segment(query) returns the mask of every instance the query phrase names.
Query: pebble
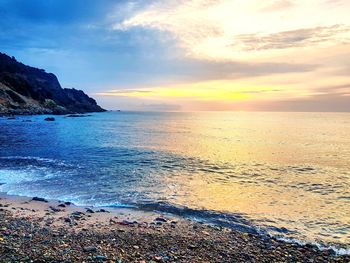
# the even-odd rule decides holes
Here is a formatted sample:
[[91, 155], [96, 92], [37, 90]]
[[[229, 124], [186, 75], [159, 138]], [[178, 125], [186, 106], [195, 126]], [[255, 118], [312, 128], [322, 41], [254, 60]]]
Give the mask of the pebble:
[[64, 222], [68, 223], [72, 223], [72, 220], [69, 218], [64, 218]]
[[46, 202], [47, 204], [48, 201], [46, 199], [38, 197], [33, 197], [32, 200], [33, 201]]
[[97, 255], [96, 257], [95, 255], [95, 260], [102, 261], [104, 261], [108, 259], [106, 257], [101, 255]]
[[155, 226], [155, 217], [149, 218], [154, 224], [139, 224], [136, 228], [134, 222], [126, 220], [116, 223], [124, 226], [110, 225], [108, 221], [88, 221], [86, 225], [74, 226], [75, 219], [70, 215], [74, 214], [85, 217], [83, 212], [75, 211], [67, 217], [58, 217], [60, 221], [67, 221], [71, 225], [49, 226], [44, 226], [45, 222], [51, 222], [52, 217], [43, 219], [37, 216], [19, 217], [17, 211], [0, 211], [0, 262], [105, 262], [137, 262], [141, 263], [170, 262], [306, 262], [350, 262], [350, 256], [336, 256], [330, 252], [320, 251], [315, 246], [297, 246], [272, 239], [264, 239], [257, 235], [245, 235], [237, 231], [227, 232], [225, 227], [221, 232], [203, 225], [199, 225], [199, 231], [193, 231], [191, 223], [182, 222], [174, 229], [164, 222], [158, 220], [163, 226]]
[[86, 210], [87, 213], [95, 213], [92, 209], [88, 208]]
[[160, 261], [162, 260], [162, 257], [158, 256], [155, 256], [154, 259], [159, 262]]
[[110, 212], [104, 209], [100, 209], [95, 212], [102, 213], [108, 213]]
[[56, 212], [60, 212], [61, 210], [52, 206], [48, 207], [53, 211]]
[[154, 220], [160, 222], [166, 222], [168, 221], [164, 218], [162, 217], [158, 217]]
[[90, 252], [88, 253], [92, 252], [96, 252], [97, 250], [97, 248], [93, 246], [87, 246], [83, 248], [84, 253], [85, 252]]

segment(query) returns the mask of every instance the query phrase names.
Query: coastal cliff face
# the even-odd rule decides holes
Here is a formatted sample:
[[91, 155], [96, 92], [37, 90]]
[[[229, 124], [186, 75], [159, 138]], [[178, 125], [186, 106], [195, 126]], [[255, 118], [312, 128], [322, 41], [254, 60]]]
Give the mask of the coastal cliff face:
[[0, 52], [0, 114], [65, 114], [74, 113], [101, 112], [105, 110], [98, 106], [95, 100], [91, 98], [82, 91], [74, 89], [63, 89], [55, 75], [51, 73], [46, 73], [43, 69], [39, 69], [27, 66], [19, 62], [14, 58]]

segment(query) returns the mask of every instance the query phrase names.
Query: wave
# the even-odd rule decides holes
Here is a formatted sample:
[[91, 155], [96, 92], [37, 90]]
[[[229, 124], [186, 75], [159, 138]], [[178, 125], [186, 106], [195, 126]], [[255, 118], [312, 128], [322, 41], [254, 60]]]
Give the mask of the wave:
[[334, 252], [335, 255], [339, 256], [346, 255], [350, 255], [350, 248], [346, 248], [342, 247], [339, 245], [327, 245], [317, 242], [306, 242], [298, 239], [292, 238], [278, 237], [271, 235], [270, 236], [277, 239], [288, 243], [292, 243], [304, 246], [307, 245], [311, 245], [317, 247], [319, 250], [324, 251], [330, 250]]
[[54, 165], [64, 167], [72, 167], [72, 165], [65, 162], [61, 160], [40, 157], [26, 156], [3, 156], [5, 157], [0, 157], [0, 164], [1, 168], [7, 165], [7, 166], [14, 165], [36, 165], [40, 166], [47, 165]]
[[[221, 227], [225, 227], [246, 233], [257, 234], [264, 238], [274, 238], [274, 239], [303, 246], [308, 245], [314, 246], [323, 251], [328, 250], [337, 255], [350, 255], [350, 247], [344, 247], [344, 245], [338, 244], [337, 245], [331, 244], [329, 245], [318, 242], [305, 241], [295, 238], [289, 238], [281, 236], [281, 234], [291, 233], [296, 232], [287, 229], [284, 227], [259, 227], [249, 220], [243, 214], [224, 213], [208, 210], [203, 210], [193, 209], [188, 207], [178, 206], [163, 202], [156, 203], [134, 204], [122, 204], [118, 203], [108, 204], [110, 203], [96, 205], [99, 207], [120, 208], [126, 208], [137, 209], [143, 211], [151, 211], [174, 215], [215, 226]], [[275, 235], [270, 232], [272, 228], [276, 234]]]
[[[257, 174], [257, 169], [249, 170], [251, 166], [245, 165], [234, 167], [228, 165], [213, 164], [191, 158], [187, 159], [165, 158], [160, 160], [158, 155], [140, 159], [129, 158], [128, 152], [121, 155], [128, 158], [116, 158], [113, 162], [115, 169], [110, 169], [108, 164], [101, 169], [102, 165], [95, 166], [91, 163], [85, 164], [81, 167], [77, 164], [63, 160], [28, 156], [10, 156], [0, 157], [0, 190], [9, 194], [28, 196], [35, 195], [49, 199], [58, 199], [64, 201], [69, 201], [79, 206], [88, 206], [118, 208], [127, 208], [166, 213], [218, 226], [231, 228], [241, 232], [259, 234], [263, 236], [268, 236], [285, 241], [304, 245], [308, 243], [297, 239], [303, 239], [302, 235], [292, 230], [282, 227], [283, 223], [272, 222], [261, 226], [259, 221], [250, 220], [248, 215], [236, 213], [228, 213], [177, 205], [167, 202], [156, 200], [166, 200], [165, 198], [161, 199], [157, 196], [151, 198], [136, 191], [128, 191], [135, 186], [134, 181], [143, 182], [147, 186], [146, 182], [154, 185], [154, 181], [147, 181], [150, 177], [146, 177], [145, 174], [168, 174], [178, 170], [191, 175], [192, 171], [204, 172], [206, 178], [209, 182], [224, 178], [220, 176], [208, 176], [222, 172], [228, 175], [235, 176], [235, 180], [245, 184], [255, 183], [264, 184], [276, 184], [290, 186], [291, 182], [284, 182], [279, 173], [273, 174], [266, 172], [270, 167], [263, 164], [259, 174]], [[313, 244], [322, 250], [331, 250], [338, 255], [350, 255], [350, 249], [341, 245], [327, 245], [314, 242]], [[304, 167], [294, 167], [280, 168], [282, 174], [287, 169], [296, 170], [300, 173], [312, 173], [317, 168]], [[299, 186], [310, 192], [315, 188], [316, 190], [321, 186], [313, 184], [307, 184]], [[130, 174], [141, 164], [146, 164], [141, 173]], [[156, 181], [157, 185], [161, 185], [161, 181]], [[107, 188], [112, 184], [116, 188]], [[328, 185], [325, 189], [332, 189]], [[134, 180], [130, 184], [128, 180]], [[233, 180], [231, 176], [228, 180]]]

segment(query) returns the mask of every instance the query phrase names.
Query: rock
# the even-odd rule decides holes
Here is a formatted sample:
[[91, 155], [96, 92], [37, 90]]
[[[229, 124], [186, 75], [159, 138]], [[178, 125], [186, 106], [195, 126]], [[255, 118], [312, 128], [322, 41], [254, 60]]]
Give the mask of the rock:
[[162, 257], [160, 256], [155, 256], [154, 259], [158, 262], [162, 261]]
[[164, 218], [162, 217], [158, 217], [154, 220], [160, 222], [166, 222], [168, 221]]
[[83, 249], [84, 252], [89, 252], [89, 253], [93, 252], [97, 252], [97, 248], [93, 246], [87, 246], [83, 247]]
[[84, 215], [84, 213], [79, 211], [75, 211], [70, 214], [73, 216], [80, 216]]
[[124, 220], [120, 222], [116, 222], [120, 225], [133, 225], [133, 222], [126, 220]]
[[56, 212], [60, 212], [61, 210], [52, 206], [48, 207], [53, 211]]
[[110, 224], [117, 224], [117, 221], [116, 221], [111, 218], [110, 221], [109, 219]]
[[82, 218], [84, 214], [84, 213], [77, 211], [75, 211], [71, 213], [71, 217], [72, 217], [77, 220], [82, 219]]
[[189, 246], [188, 244], [188, 249], [192, 249], [191, 250], [196, 248], [198, 247], [192, 244], [190, 244]]
[[33, 196], [32, 201], [47, 202], [48, 202], [46, 199], [38, 197], [34, 197]]
[[102, 213], [108, 213], [110, 212], [104, 209], [100, 209], [95, 212]]
[[203, 234], [209, 236], [210, 236], [210, 233], [206, 231], [202, 231]]
[[59, 204], [58, 207], [62, 207], [63, 208], [67, 206], [64, 204]]
[[98, 261], [104, 261], [108, 259], [106, 257], [101, 255], [97, 255], [97, 257], [96, 255], [94, 259]]
[[95, 213], [92, 209], [88, 208], [86, 210], [87, 213]]
[[55, 118], [51, 117], [47, 117], [49, 118], [46, 118], [43, 120], [48, 121], [55, 121]]
[[70, 202], [64, 202], [64, 204], [69, 206], [69, 205], [73, 204]]
[[69, 218], [64, 218], [64, 222], [68, 223], [72, 223], [72, 220]]

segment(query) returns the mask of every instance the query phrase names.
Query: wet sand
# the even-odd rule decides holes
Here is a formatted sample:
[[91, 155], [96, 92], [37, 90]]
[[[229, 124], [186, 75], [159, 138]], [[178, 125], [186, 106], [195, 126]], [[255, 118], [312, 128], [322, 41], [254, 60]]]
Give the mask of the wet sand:
[[146, 212], [123, 208], [109, 209], [77, 207], [72, 204], [56, 201], [35, 201], [27, 197], [10, 196], [5, 194], [0, 194], [0, 262], [147, 262], [350, 262], [350, 256], [336, 256], [332, 250], [320, 251], [317, 247], [310, 245], [303, 246], [288, 243], [270, 238], [265, 238], [259, 235], [243, 233], [229, 229], [200, 223], [177, 217], [150, 212]]

